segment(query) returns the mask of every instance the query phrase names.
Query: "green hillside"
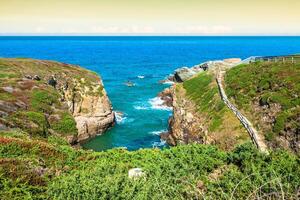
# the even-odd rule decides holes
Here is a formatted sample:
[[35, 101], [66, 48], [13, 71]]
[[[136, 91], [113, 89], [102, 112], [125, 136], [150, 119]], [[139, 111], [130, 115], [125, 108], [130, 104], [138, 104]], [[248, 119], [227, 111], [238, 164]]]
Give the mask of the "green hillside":
[[[186, 92], [187, 98], [191, 100], [196, 106], [195, 111], [201, 116], [202, 120], [202, 125], [207, 127], [208, 132], [207, 136], [215, 140], [215, 144], [222, 149], [228, 150], [234, 148], [235, 145], [243, 143], [249, 139], [248, 134], [237, 118], [234, 115], [228, 108], [221, 99], [214, 75], [206, 72], [204, 72], [184, 82], [182, 86]], [[203, 134], [202, 132], [197, 134]]]
[[297, 152], [299, 152], [300, 109], [300, 64], [285, 63], [279, 62], [275, 63], [261, 62], [257, 62], [246, 65], [242, 65], [233, 68], [226, 73], [225, 81], [226, 83], [226, 92], [228, 96], [251, 120], [268, 142], [271, 147], [282, 147], [292, 149]]

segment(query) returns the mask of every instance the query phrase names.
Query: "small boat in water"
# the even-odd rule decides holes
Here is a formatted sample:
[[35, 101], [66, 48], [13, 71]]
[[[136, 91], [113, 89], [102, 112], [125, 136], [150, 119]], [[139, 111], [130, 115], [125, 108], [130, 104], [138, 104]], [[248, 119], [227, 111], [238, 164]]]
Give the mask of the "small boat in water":
[[130, 81], [126, 81], [128, 82], [123, 83], [129, 87], [132, 87], [136, 85], [132, 82]]

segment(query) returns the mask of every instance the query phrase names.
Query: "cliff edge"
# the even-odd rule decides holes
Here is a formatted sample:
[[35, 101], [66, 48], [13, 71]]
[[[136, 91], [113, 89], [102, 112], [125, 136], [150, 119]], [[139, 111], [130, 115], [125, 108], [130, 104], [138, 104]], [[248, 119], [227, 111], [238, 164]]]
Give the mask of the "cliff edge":
[[226, 68], [230, 68], [240, 62], [240, 59], [227, 59], [223, 61], [211, 61], [192, 67], [188, 71], [186, 67], [175, 71], [174, 76], [170, 76], [169, 79], [176, 82], [171, 88], [172, 103], [173, 109], [173, 114], [169, 121], [169, 130], [167, 135], [163, 135], [163, 138], [166, 139], [169, 144], [173, 145], [194, 143], [209, 144], [214, 144], [223, 149], [228, 150], [232, 149], [235, 145], [240, 144], [250, 139], [249, 138], [246, 131], [235, 116], [227, 107], [221, 99], [216, 81], [216, 73], [219, 67]]
[[17, 128], [30, 134], [34, 137], [46, 137], [49, 135], [54, 135], [64, 137], [71, 144], [82, 142], [102, 133], [114, 124], [114, 116], [111, 104], [108, 98], [101, 79], [96, 73], [90, 71], [74, 65], [50, 61], [27, 59], [0, 59], [0, 129], [4, 130]]

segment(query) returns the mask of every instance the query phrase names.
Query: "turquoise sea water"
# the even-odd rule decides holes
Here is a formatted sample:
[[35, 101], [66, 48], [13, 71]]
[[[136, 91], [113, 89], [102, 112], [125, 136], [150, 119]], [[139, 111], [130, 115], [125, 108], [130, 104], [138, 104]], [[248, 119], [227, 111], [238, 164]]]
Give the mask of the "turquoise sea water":
[[[55, 60], [80, 65], [101, 74], [107, 92], [115, 110], [124, 112], [123, 120], [118, 122], [116, 126], [103, 135], [99, 136], [85, 144], [84, 147], [96, 150], [103, 150], [115, 147], [126, 147], [131, 150], [156, 146], [163, 146], [164, 142], [159, 139], [159, 132], [167, 129], [167, 122], [171, 111], [156, 106], [157, 100], [155, 95], [169, 85], [162, 85], [157, 82], [182, 65], [191, 66], [209, 60], [222, 59], [232, 57], [244, 58], [255, 55], [261, 56], [300, 53], [300, 37], [0, 37], [0, 57], [27, 57], [41, 59]], [[128, 87], [123, 83], [128, 80], [135, 83], [136, 87]]]

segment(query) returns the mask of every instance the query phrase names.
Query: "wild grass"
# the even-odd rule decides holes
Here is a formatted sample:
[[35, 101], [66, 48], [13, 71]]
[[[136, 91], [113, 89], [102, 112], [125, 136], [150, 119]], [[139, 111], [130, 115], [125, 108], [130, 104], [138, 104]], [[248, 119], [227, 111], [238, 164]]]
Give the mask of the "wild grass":
[[[267, 124], [270, 126], [264, 126], [260, 124], [261, 130], [265, 133], [266, 139], [271, 140], [275, 139], [279, 134], [284, 135], [289, 130], [295, 131], [300, 128], [300, 124], [297, 121], [300, 115], [299, 107], [300, 105], [300, 100], [299, 96], [300, 92], [300, 63], [279, 63], [258, 62], [247, 65], [241, 65], [233, 68], [228, 71], [225, 78], [226, 86], [226, 92], [229, 98], [231, 98], [239, 108], [245, 110], [252, 119], [256, 118], [255, 115], [259, 113], [253, 109], [253, 105], [259, 101], [259, 104], [268, 106], [277, 104], [280, 108], [279, 112], [274, 116], [275, 120], [273, 124]], [[263, 116], [262, 113], [256, 121], [256, 125], [264, 121]], [[269, 113], [274, 112], [270, 108]]]
[[197, 106], [198, 112], [205, 113], [208, 115], [209, 120], [208, 122], [210, 131], [218, 130], [222, 123], [222, 118], [226, 109], [226, 106], [218, 95], [218, 90], [217, 86], [214, 82], [213, 76], [206, 73], [201, 73], [196, 77], [191, 79], [184, 82], [183, 86], [188, 96]]
[[8, 117], [7, 119], [11, 122], [17, 127], [26, 132], [31, 134], [34, 137], [47, 137], [49, 125], [45, 116], [43, 113], [31, 111], [18, 111], [13, 114], [9, 116]]
[[36, 111], [46, 113], [51, 114], [52, 110], [51, 106], [54, 104], [58, 104], [59, 103], [58, 99], [59, 97], [58, 93], [51, 88], [48, 88], [48, 90], [35, 89], [32, 91], [30, 100], [31, 102], [31, 109]]
[[[245, 129], [241, 126], [239, 121], [234, 115], [227, 107], [221, 99], [216, 81], [213, 75], [206, 72], [203, 72], [195, 77], [188, 80], [183, 83], [183, 87], [186, 92], [186, 98], [190, 99], [195, 105], [195, 110], [198, 114], [201, 119], [200, 125], [204, 127], [208, 131], [206, 136], [212, 142], [222, 149], [228, 150], [233, 149], [235, 145], [245, 142], [249, 139]], [[197, 133], [200, 134], [206, 134], [206, 133]]]

